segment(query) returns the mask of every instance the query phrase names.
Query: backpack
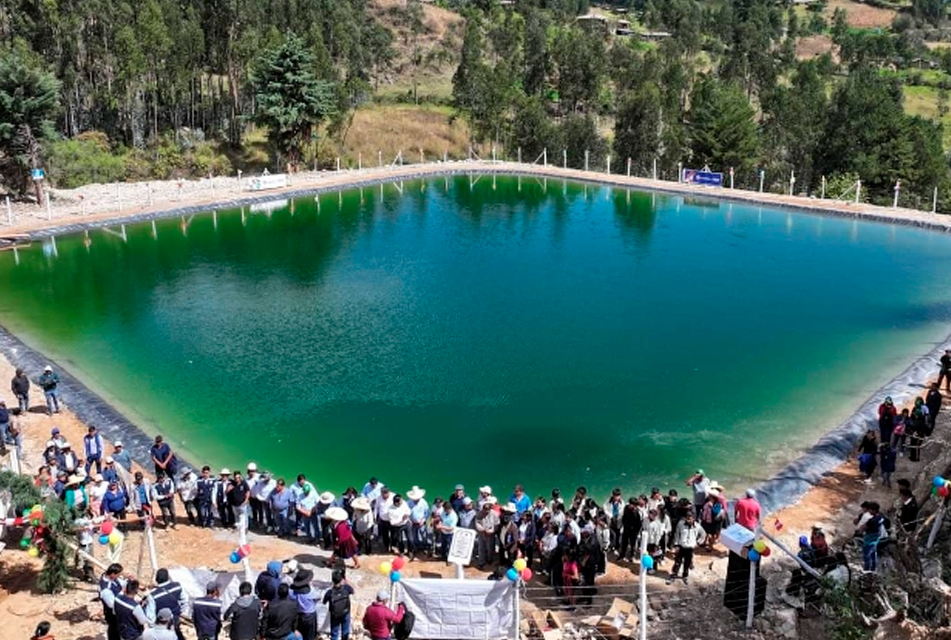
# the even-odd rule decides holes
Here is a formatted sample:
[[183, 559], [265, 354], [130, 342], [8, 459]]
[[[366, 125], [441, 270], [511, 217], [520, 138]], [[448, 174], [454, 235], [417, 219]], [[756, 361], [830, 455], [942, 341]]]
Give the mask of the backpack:
[[399, 623], [393, 628], [393, 637], [397, 640], [408, 640], [415, 623], [415, 615], [408, 610], [404, 610], [403, 617]]
[[350, 612], [350, 597], [345, 588], [332, 588], [331, 593], [329, 607], [330, 615], [333, 620], [340, 620], [346, 617]]

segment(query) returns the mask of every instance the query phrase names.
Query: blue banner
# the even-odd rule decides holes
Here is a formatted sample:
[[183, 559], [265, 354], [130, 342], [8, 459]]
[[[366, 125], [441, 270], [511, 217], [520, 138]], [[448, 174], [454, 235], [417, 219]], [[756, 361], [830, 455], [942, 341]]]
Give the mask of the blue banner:
[[693, 184], [721, 187], [723, 183], [723, 175], [722, 173], [690, 169], [683, 169], [683, 182]]

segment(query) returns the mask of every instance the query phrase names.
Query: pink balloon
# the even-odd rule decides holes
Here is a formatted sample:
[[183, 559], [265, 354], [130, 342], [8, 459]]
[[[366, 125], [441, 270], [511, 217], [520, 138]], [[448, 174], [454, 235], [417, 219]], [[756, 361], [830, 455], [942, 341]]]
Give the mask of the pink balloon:
[[526, 568], [521, 572], [521, 576], [523, 580], [523, 581], [527, 582], [531, 580], [533, 576], [533, 572], [530, 568]]
[[101, 533], [105, 535], [109, 535], [113, 530], [114, 526], [111, 520], [106, 520], [101, 524], [100, 529]]
[[405, 565], [405, 561], [403, 557], [397, 557], [392, 560], [391, 565], [393, 570], [398, 571], [402, 569]]

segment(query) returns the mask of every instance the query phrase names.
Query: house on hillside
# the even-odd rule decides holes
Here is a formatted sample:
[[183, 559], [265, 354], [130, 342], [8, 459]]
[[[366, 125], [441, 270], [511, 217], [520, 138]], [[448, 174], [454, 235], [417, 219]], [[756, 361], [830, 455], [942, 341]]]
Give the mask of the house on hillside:
[[591, 13], [576, 17], [577, 24], [591, 32], [605, 34], [609, 33], [609, 26], [608, 19], [604, 16]]
[[661, 31], [647, 31], [643, 32], [639, 32], [637, 35], [644, 40], [653, 41], [657, 41], [671, 37], [671, 34], [669, 32]]
[[618, 20], [616, 23], [615, 33], [617, 36], [624, 37], [631, 36], [635, 33], [631, 26], [630, 21], [626, 20]]

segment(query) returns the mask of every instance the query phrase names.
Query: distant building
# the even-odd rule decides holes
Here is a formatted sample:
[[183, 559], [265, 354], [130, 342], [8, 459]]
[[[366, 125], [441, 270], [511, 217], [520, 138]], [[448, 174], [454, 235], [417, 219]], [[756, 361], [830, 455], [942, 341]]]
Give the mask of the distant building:
[[618, 20], [616, 23], [615, 35], [623, 37], [634, 35], [635, 33], [631, 27], [630, 21], [624, 20]]
[[671, 37], [671, 35], [669, 32], [659, 31], [648, 31], [646, 32], [639, 32], [637, 35], [643, 39], [651, 41], [655, 41], [665, 39]]
[[593, 32], [598, 32], [606, 34], [609, 32], [609, 26], [608, 19], [604, 16], [590, 13], [585, 15], [579, 16], [576, 19], [579, 25]]

